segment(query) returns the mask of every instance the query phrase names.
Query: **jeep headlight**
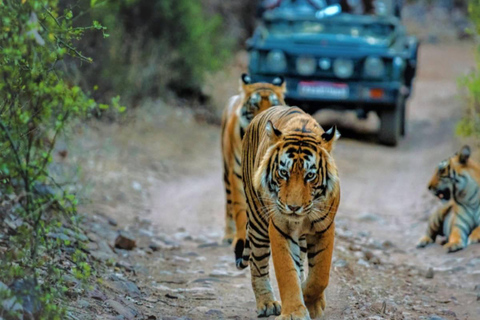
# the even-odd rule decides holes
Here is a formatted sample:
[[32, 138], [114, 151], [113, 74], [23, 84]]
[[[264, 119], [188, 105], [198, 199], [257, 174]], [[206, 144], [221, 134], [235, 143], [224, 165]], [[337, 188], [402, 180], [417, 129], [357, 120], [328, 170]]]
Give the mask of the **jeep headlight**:
[[382, 78], [385, 74], [385, 65], [382, 59], [377, 57], [369, 57], [365, 60], [364, 65], [364, 75], [369, 78]]
[[278, 73], [286, 70], [287, 66], [287, 63], [285, 54], [280, 50], [271, 50], [267, 55], [266, 60], [266, 64], [269, 71], [276, 73]]
[[349, 78], [353, 75], [354, 69], [354, 64], [352, 60], [348, 59], [339, 58], [334, 61], [333, 66], [333, 70], [335, 75], [339, 78], [344, 79]]
[[316, 69], [317, 62], [315, 58], [311, 56], [301, 56], [296, 59], [296, 69], [299, 74], [303, 76], [307, 76], [311, 75], [315, 73]]

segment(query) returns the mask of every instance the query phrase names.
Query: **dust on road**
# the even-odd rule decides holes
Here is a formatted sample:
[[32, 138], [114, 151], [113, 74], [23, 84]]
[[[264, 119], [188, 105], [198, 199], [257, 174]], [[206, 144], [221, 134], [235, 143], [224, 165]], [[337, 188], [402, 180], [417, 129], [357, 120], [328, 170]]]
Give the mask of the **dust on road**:
[[[408, 104], [408, 135], [395, 149], [376, 144], [372, 135], [379, 123], [375, 116], [359, 121], [351, 114], [324, 112], [315, 115], [321, 123], [337, 122], [346, 135], [338, 141], [334, 154], [341, 179], [342, 200], [337, 216], [337, 237], [330, 285], [327, 292], [326, 319], [430, 319], [434, 315], [447, 319], [480, 319], [480, 307], [474, 287], [480, 283], [480, 246], [473, 245], [458, 253], [446, 254], [439, 244], [420, 250], [416, 249], [415, 244], [426, 228], [428, 215], [438, 203], [426, 190], [426, 185], [437, 163], [459, 149], [462, 145], [453, 135], [455, 123], [461, 115], [462, 106], [457, 87], [457, 78], [473, 66], [473, 51], [470, 44], [457, 43], [436, 45], [424, 44], [420, 52], [419, 69], [412, 98]], [[127, 150], [109, 162], [118, 171], [129, 171], [130, 179], [116, 178], [116, 189], [122, 189], [121, 196], [97, 194], [98, 200], [111, 208], [107, 214], [129, 221], [134, 217], [147, 218], [154, 233], [162, 239], [167, 238], [179, 245], [161, 253], [161, 259], [143, 259], [149, 275], [135, 279], [137, 284], [158, 295], [177, 294], [175, 299], [154, 307], [160, 316], [184, 316], [193, 319], [256, 319], [254, 298], [248, 272], [239, 272], [235, 269], [232, 249], [220, 244], [224, 225], [224, 192], [222, 183], [219, 128], [200, 124], [189, 118], [186, 111], [163, 108], [145, 124], [141, 121], [127, 128], [115, 127], [106, 132], [115, 136], [113, 144], [124, 145]], [[137, 182], [143, 190], [130, 191], [131, 181]], [[428, 268], [433, 268], [433, 279], [427, 275]], [[132, 206], [133, 201], [143, 202], [141, 206]], [[232, 78], [232, 86], [236, 86], [237, 80]]]

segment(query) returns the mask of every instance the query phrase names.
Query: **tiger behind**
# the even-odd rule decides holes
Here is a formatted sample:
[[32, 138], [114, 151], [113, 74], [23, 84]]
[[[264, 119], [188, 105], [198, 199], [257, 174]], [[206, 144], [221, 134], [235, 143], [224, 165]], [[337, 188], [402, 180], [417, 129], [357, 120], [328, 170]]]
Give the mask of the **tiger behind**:
[[[242, 160], [243, 180], [248, 210], [248, 219], [246, 240], [239, 239], [235, 248], [238, 268], [244, 268], [250, 265], [252, 284], [256, 299], [258, 316], [282, 315], [276, 319], [307, 319], [321, 317], [325, 308], [325, 290], [328, 284], [334, 240], [334, 219], [340, 199], [339, 180], [335, 163], [331, 154], [333, 143], [339, 136], [335, 127], [325, 132], [312, 117], [296, 107], [279, 106], [271, 108], [257, 116], [248, 128], [243, 141], [243, 155]], [[280, 291], [282, 306], [275, 300], [269, 278], [269, 268], [270, 248], [271, 246], [275, 272]], [[309, 267], [308, 278], [304, 281], [303, 263], [307, 255]]]
[[270, 83], [253, 83], [249, 75], [243, 74], [240, 81], [240, 94], [232, 97], [230, 99], [222, 117], [222, 152], [224, 164], [224, 183], [226, 194], [226, 226], [224, 240], [231, 243], [234, 238], [237, 230], [240, 234], [240, 238], [245, 238], [246, 211], [246, 207], [241, 176], [241, 169], [242, 139], [247, 127], [255, 116], [259, 113], [274, 105], [284, 105], [284, 94], [286, 91], [286, 85], [282, 77], [277, 77]]
[[480, 242], [480, 165], [476, 162], [470, 159], [470, 147], [464, 146], [460, 151], [450, 158], [441, 162], [438, 166], [429, 184], [428, 188], [433, 194], [446, 203], [442, 208], [433, 214], [430, 218], [426, 235], [421, 238], [416, 247], [424, 247], [435, 242], [437, 236], [445, 236], [448, 242], [443, 246], [450, 252], [454, 252], [462, 249], [470, 243], [476, 243]]

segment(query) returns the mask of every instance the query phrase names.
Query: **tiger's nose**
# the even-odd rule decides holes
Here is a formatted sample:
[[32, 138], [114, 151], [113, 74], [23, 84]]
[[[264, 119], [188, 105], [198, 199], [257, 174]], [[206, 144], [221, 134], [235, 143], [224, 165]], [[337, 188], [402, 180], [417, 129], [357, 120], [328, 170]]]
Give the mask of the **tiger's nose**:
[[295, 206], [289, 205], [288, 207], [292, 212], [293, 213], [294, 213], [300, 210], [301, 207], [299, 206]]

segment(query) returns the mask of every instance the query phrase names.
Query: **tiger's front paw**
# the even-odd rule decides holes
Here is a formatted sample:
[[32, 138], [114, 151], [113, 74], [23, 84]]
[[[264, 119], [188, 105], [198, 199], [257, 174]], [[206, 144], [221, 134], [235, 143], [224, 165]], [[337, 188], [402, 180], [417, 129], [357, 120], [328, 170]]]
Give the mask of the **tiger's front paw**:
[[306, 305], [308, 309], [311, 318], [313, 319], [320, 318], [323, 316], [326, 304], [324, 298], [323, 298], [318, 299], [318, 300], [310, 302], [306, 302]]
[[283, 313], [278, 317], [275, 318], [275, 320], [311, 320], [309, 313], [306, 307], [302, 306], [303, 307], [300, 307], [296, 310], [295, 311], [283, 314]]
[[260, 317], [268, 317], [271, 315], [280, 315], [281, 311], [281, 306], [279, 302], [277, 301], [265, 301], [267, 302], [263, 302], [257, 303], [257, 316]]
[[423, 248], [430, 244], [434, 243], [433, 239], [428, 236], [425, 235], [419, 240], [416, 246], [418, 248]]
[[448, 242], [448, 243], [443, 246], [443, 247], [447, 249], [448, 253], [456, 252], [457, 251], [461, 250], [466, 246], [461, 242]]
[[480, 236], [478, 234], [474, 234], [472, 233], [468, 238], [468, 244], [471, 244], [480, 243]]

